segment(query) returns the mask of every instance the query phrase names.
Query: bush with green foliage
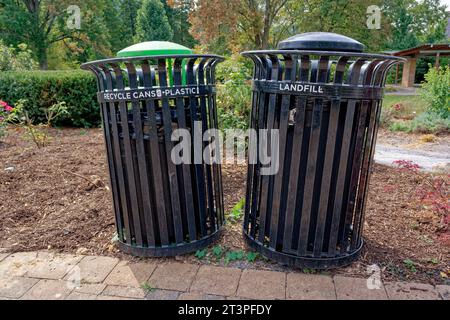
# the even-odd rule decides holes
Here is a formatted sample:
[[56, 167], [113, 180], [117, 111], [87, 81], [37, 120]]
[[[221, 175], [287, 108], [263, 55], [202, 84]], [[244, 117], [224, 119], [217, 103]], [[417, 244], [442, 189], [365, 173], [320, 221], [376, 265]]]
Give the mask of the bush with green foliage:
[[96, 98], [97, 86], [95, 77], [88, 72], [82, 71], [29, 71], [27, 72], [6, 72], [0, 73], [0, 98], [5, 101], [8, 101], [13, 107], [19, 100], [27, 100], [26, 110], [33, 122], [37, 124], [46, 122], [45, 110], [54, 105], [64, 102], [68, 110], [68, 114], [63, 116], [54, 123], [57, 126], [94, 127], [100, 126], [101, 118]]
[[251, 107], [252, 88], [249, 81], [251, 74], [251, 70], [247, 64], [237, 58], [232, 57], [224, 62], [218, 65], [216, 74], [218, 91], [217, 97], [218, 103], [218, 111], [219, 123], [222, 129], [247, 129]]
[[430, 67], [429, 71], [425, 76], [425, 81], [422, 85], [422, 95], [423, 99], [427, 102], [429, 112], [433, 112], [439, 114], [442, 118], [446, 119], [450, 117], [450, 66], [441, 67], [438, 71], [436, 68]]
[[4, 45], [0, 39], [0, 71], [15, 71], [32, 70], [37, 68], [37, 63], [33, 59], [31, 50], [29, 50], [26, 44], [21, 44], [16, 48], [9, 46]]
[[391, 123], [389, 129], [394, 132], [398, 131], [410, 133], [433, 134], [441, 134], [450, 132], [450, 118], [445, 119], [441, 117], [437, 114], [433, 112], [425, 112], [416, 117], [410, 121], [395, 121]]

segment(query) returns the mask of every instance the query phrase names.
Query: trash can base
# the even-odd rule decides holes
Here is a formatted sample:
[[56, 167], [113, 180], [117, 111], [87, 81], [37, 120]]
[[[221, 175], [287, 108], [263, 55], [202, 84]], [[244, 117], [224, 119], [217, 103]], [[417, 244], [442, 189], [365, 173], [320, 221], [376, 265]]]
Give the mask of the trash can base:
[[346, 266], [359, 259], [362, 250], [364, 245], [363, 241], [358, 249], [350, 253], [334, 258], [321, 258], [301, 257], [284, 253], [273, 251], [252, 238], [244, 232], [244, 238], [249, 246], [267, 258], [288, 266], [296, 268], [307, 268], [321, 270], [336, 268]]
[[183, 243], [179, 245], [170, 246], [166, 247], [138, 247], [123, 243], [119, 241], [119, 248], [122, 252], [138, 257], [170, 257], [192, 253], [205, 248], [218, 239], [222, 232], [222, 228], [214, 233], [207, 237], [197, 241], [190, 243]]

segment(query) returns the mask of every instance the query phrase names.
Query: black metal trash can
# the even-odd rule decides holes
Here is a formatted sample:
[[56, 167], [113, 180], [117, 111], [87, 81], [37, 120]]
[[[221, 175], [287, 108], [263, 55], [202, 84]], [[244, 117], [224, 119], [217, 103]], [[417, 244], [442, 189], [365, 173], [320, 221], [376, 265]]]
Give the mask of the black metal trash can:
[[[84, 64], [81, 68], [92, 71], [97, 77], [99, 89], [98, 98], [101, 108], [116, 222], [120, 249], [124, 252], [139, 256], [172, 256], [192, 252], [205, 247], [217, 239], [224, 222], [221, 170], [220, 164], [194, 163], [193, 141], [210, 129], [217, 128], [215, 77], [215, 66], [224, 59], [220, 56], [184, 54], [183, 47], [174, 44], [158, 42], [139, 44], [140, 50], [128, 50], [129, 56]], [[172, 134], [176, 128], [190, 131], [192, 142], [191, 163], [175, 164], [172, 160], [172, 151], [177, 142], [172, 142]], [[195, 121], [201, 123], [201, 131], [193, 129]], [[161, 56], [161, 45], [170, 47]], [[142, 51], [143, 46], [149, 50]]]
[[[244, 52], [244, 56], [250, 57], [254, 61], [253, 100], [251, 119], [251, 129], [279, 129], [279, 169], [276, 175], [261, 175], [261, 163], [249, 164], [244, 227], [244, 234], [249, 245], [267, 257], [282, 263], [297, 267], [321, 269], [336, 267], [348, 264], [358, 258], [363, 245], [362, 235], [370, 172], [374, 152], [381, 109], [385, 79], [389, 68], [402, 60], [391, 56], [362, 53], [365, 46], [351, 38], [331, 33], [306, 33], [289, 38], [279, 44], [279, 50]], [[262, 135], [258, 132], [259, 142]]]

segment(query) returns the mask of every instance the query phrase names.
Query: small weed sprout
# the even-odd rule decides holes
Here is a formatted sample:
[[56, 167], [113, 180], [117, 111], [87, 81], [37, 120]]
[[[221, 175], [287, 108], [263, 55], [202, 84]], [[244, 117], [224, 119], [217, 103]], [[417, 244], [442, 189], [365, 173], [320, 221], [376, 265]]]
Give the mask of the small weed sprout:
[[406, 268], [410, 270], [411, 272], [415, 273], [417, 272], [416, 263], [409, 259], [407, 259], [403, 261], [404, 264]]
[[49, 131], [53, 124], [55, 120], [64, 116], [68, 115], [68, 109], [65, 102], [60, 102], [55, 104], [48, 108], [43, 109], [46, 118], [46, 122], [41, 124], [34, 124], [33, 120], [30, 117], [28, 112], [25, 107], [27, 101], [22, 99], [18, 101], [13, 111], [15, 121], [19, 122], [22, 126], [26, 128], [27, 132], [27, 138], [32, 141], [40, 149], [45, 148], [49, 143], [51, 139], [50, 136]]
[[233, 223], [237, 223], [242, 220], [243, 215], [244, 213], [245, 203], [245, 199], [242, 199], [242, 200], [238, 202], [227, 216], [228, 219]]
[[141, 287], [147, 295], [148, 294], [153, 292], [156, 290], [147, 282], [146, 282], [142, 284]]

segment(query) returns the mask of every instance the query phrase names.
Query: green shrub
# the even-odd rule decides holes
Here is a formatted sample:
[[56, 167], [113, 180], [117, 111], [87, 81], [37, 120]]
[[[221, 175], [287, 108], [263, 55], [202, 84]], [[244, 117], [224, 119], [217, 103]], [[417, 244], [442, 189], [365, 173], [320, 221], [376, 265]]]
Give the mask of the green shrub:
[[220, 124], [222, 129], [247, 129], [251, 107], [251, 102], [252, 90], [249, 80], [251, 75], [251, 71], [245, 62], [235, 57], [232, 57], [223, 63], [218, 65], [216, 75], [218, 83], [218, 91], [217, 95], [218, 105], [218, 115]]
[[0, 71], [13, 71], [32, 70], [37, 68], [37, 64], [32, 58], [32, 52], [28, 48], [26, 44], [19, 44], [17, 48], [11, 46], [9, 47], [3, 44], [3, 43], [0, 39]]
[[438, 114], [431, 112], [427, 112], [418, 116], [410, 122], [410, 131], [415, 133], [432, 134], [437, 134], [450, 132], [450, 118], [445, 119], [441, 118]]
[[425, 81], [422, 86], [422, 97], [427, 103], [429, 111], [436, 113], [445, 119], [450, 118], [450, 66], [443, 67], [438, 70], [430, 66], [430, 70], [425, 76]]
[[396, 121], [391, 123], [389, 128], [391, 131], [398, 132], [411, 132], [411, 128], [409, 122], [400, 121]]
[[395, 121], [390, 124], [389, 128], [391, 131], [398, 132], [398, 131], [410, 133], [433, 134], [439, 134], [446, 133], [450, 132], [450, 118], [445, 119], [441, 118], [438, 114], [430, 112], [425, 112], [410, 121]]
[[54, 124], [58, 126], [94, 127], [99, 125], [101, 121], [100, 112], [96, 98], [97, 86], [95, 77], [88, 72], [81, 71], [38, 71], [16, 72], [8, 72], [0, 73], [0, 99], [5, 101], [13, 106], [20, 100], [27, 100], [25, 108], [33, 122], [37, 124], [45, 122], [45, 109], [60, 103], [65, 103], [68, 110], [68, 114], [60, 119]]

